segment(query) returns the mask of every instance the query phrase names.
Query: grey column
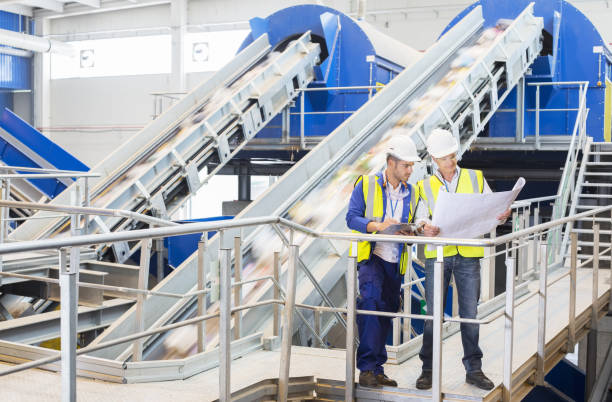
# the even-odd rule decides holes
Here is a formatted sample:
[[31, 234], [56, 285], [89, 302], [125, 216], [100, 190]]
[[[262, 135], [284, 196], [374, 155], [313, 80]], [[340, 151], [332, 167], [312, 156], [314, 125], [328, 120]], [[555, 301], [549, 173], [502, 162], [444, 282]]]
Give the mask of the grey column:
[[61, 309], [60, 313], [61, 319], [61, 373], [62, 395], [62, 402], [72, 402], [76, 401], [76, 374], [77, 318], [77, 307], [78, 293], [77, 284], [80, 259], [79, 247], [70, 248], [70, 265], [68, 265], [68, 250], [65, 248], [60, 249], [60, 291]]

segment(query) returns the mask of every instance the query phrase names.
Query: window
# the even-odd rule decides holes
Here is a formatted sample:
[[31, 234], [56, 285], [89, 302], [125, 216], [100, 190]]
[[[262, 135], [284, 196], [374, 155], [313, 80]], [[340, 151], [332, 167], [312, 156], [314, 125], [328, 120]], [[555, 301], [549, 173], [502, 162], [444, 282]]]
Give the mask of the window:
[[250, 32], [249, 30], [233, 30], [231, 31], [224, 31], [189, 33], [186, 34], [184, 51], [185, 55], [185, 72], [194, 72], [217, 71], [233, 58], [244, 40]]
[[171, 65], [171, 41], [169, 35], [148, 36], [68, 42], [76, 48], [77, 57], [68, 57], [63, 55], [51, 54], [51, 79], [79, 77], [95, 77], [170, 73]]
[[[169, 74], [171, 70], [171, 35], [152, 35], [131, 37], [89, 40], [68, 42], [76, 48], [76, 57], [69, 57], [58, 54], [51, 54], [51, 79], [55, 79], [79, 77], [93, 77], [156, 74]], [[217, 71], [233, 58], [250, 30], [233, 30], [227, 31], [189, 33], [185, 34], [184, 49], [185, 73], [196, 72]]]

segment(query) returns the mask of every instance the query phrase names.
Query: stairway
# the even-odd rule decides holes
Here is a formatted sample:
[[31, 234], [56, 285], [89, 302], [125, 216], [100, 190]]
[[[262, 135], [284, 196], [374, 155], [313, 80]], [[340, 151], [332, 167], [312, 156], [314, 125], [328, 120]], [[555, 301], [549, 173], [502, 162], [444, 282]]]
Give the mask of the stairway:
[[[612, 143], [602, 143], [588, 142], [584, 148], [579, 173], [573, 193], [570, 214], [585, 212], [600, 207], [610, 205], [612, 201]], [[582, 218], [573, 231], [578, 234], [578, 263], [587, 259], [592, 253], [594, 242], [593, 224], [598, 223], [600, 230], [600, 253], [611, 245], [612, 223], [611, 216], [607, 214], [594, 217]], [[611, 253], [606, 253], [600, 257], [600, 267], [610, 267]], [[566, 257], [568, 257], [570, 252], [568, 246]]]

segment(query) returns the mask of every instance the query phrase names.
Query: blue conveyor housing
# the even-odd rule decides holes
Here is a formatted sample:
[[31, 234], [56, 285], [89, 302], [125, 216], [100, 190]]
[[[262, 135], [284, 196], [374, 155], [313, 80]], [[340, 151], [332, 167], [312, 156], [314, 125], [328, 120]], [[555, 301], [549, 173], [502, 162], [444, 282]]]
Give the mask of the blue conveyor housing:
[[[534, 15], [543, 18], [543, 50], [532, 66], [531, 73], [525, 76], [525, 136], [534, 136], [536, 123], [535, 112], [536, 88], [528, 83], [539, 82], [567, 82], [588, 81], [587, 104], [589, 111], [587, 122], [587, 134], [593, 137], [594, 141], [611, 141], [612, 98], [605, 99], [606, 89], [612, 92], [612, 51], [595, 26], [578, 8], [564, 0], [478, 0], [456, 16], [443, 33], [460, 21], [465, 15], [478, 6], [482, 7], [485, 25], [495, 25], [499, 19], [514, 19], [529, 3], [534, 2]], [[563, 86], [549, 86], [540, 88], [540, 109], [577, 109], [579, 101], [578, 85], [573, 87]], [[490, 137], [514, 137], [516, 130], [516, 115], [513, 111], [516, 107], [516, 89], [499, 108], [506, 111], [496, 113], [490, 122], [488, 133]], [[577, 111], [549, 111], [540, 114], [539, 129], [541, 136], [571, 134]]]
[[[6, 107], [0, 117], [0, 159], [5, 165], [35, 168], [53, 169], [88, 172], [90, 168], [58, 145], [49, 139]], [[74, 180], [70, 179], [34, 179], [28, 181], [46, 195], [52, 199], [64, 190]]]

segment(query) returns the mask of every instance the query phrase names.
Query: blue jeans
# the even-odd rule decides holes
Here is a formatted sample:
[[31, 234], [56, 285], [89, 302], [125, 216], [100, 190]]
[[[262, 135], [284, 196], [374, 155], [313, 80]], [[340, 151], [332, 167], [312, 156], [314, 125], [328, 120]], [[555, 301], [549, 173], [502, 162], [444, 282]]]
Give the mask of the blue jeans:
[[[480, 294], [480, 269], [479, 258], [467, 258], [458, 254], [454, 256], [444, 258], [444, 273], [443, 284], [444, 306], [446, 301], [451, 274], [454, 274], [458, 294], [459, 312], [460, 317], [474, 319], [477, 314], [477, 306]], [[481, 370], [482, 352], [478, 345], [479, 339], [479, 324], [460, 323], [461, 337], [464, 353], [462, 361], [467, 372]], [[432, 320], [426, 320], [424, 327], [422, 348], [419, 355], [423, 363], [423, 370], [432, 370], [432, 336], [433, 324]], [[427, 312], [428, 316], [433, 314], [434, 284], [434, 266], [435, 258], [426, 259], [425, 270], [426, 278], [425, 285]]]
[[[401, 278], [399, 271], [398, 263], [390, 263], [373, 254], [370, 260], [359, 263], [359, 270], [358, 275], [360, 295], [357, 299], [357, 308], [361, 310], [392, 312], [398, 312], [400, 305], [400, 298]], [[385, 346], [387, 337], [392, 327], [392, 321], [390, 317], [385, 317], [359, 314], [357, 318], [357, 323], [360, 343], [357, 352], [357, 368], [361, 371], [372, 371], [376, 374], [383, 374], [383, 369], [382, 365], [388, 360]]]

